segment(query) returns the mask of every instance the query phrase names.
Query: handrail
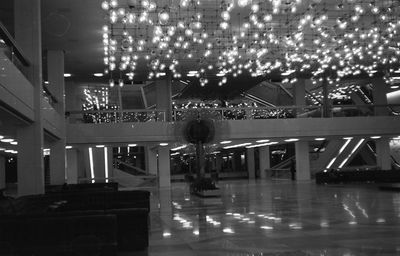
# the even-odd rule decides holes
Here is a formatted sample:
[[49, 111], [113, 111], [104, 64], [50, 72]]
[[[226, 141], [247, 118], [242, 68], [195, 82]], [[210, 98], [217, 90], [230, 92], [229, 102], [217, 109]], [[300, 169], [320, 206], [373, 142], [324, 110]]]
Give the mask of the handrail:
[[138, 172], [147, 175], [145, 176], [149, 176], [149, 174], [145, 171], [139, 168], [129, 164], [123, 161], [116, 159], [114, 159], [115, 162], [119, 164], [123, 165], [132, 169], [133, 169]]
[[312, 109], [320, 109], [321, 107], [322, 106], [304, 105], [293, 105], [291, 106], [286, 106], [266, 107], [228, 107], [222, 108], [224, 107], [210, 108], [200, 108], [184, 109], [176, 108], [178, 109], [173, 109], [173, 111], [194, 111], [198, 110], [199, 111], [203, 110], [210, 111], [225, 111], [230, 110], [228, 111], [237, 110], [267, 110], [286, 109], [305, 109], [303, 108]]
[[155, 109], [125, 109], [119, 110], [121, 109], [118, 109], [114, 110], [89, 110], [81, 111], [79, 110], [65, 111], [71, 114], [82, 114], [101, 113], [107, 113], [124, 112], [146, 112], [150, 113], [155, 112], [165, 112], [165, 110]]
[[8, 46], [12, 48], [14, 53], [24, 66], [29, 67], [31, 64], [29, 60], [27, 59], [23, 53], [23, 52], [17, 45], [17, 44], [8, 31], [4, 25], [0, 22], [0, 36]]

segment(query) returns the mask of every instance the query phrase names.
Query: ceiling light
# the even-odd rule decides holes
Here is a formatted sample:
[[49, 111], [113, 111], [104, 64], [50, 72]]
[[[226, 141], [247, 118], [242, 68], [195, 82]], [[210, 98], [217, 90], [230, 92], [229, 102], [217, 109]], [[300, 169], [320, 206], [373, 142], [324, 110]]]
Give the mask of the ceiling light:
[[105, 74], [101, 73], [94, 73], [93, 75], [96, 77], [101, 77]]
[[138, 145], [136, 144], [128, 144], [128, 147], [136, 147]]
[[0, 140], [4, 138], [4, 136], [0, 135]]
[[350, 140], [354, 138], [352, 137], [343, 137], [343, 139], [348, 140]]
[[284, 140], [286, 142], [295, 142], [300, 140], [296, 138], [292, 138]]
[[324, 138], [315, 138], [316, 141], [323, 141], [327, 139]]
[[168, 143], [161, 143], [158, 145], [163, 146], [168, 146]]
[[372, 136], [369, 138], [374, 139], [380, 139], [382, 137], [380, 136]]
[[96, 148], [104, 148], [106, 146], [104, 145], [96, 145]]
[[65, 78], [69, 77], [73, 76], [69, 73], [64, 73], [64, 77], [67, 77]]
[[9, 143], [14, 141], [14, 139], [1, 139], [0, 141], [5, 143]]
[[175, 151], [186, 148], [187, 146], [188, 145], [184, 145], [174, 148], [172, 148], [171, 151]]
[[261, 147], [273, 145], [278, 144], [278, 142], [267, 142], [269, 143], [255, 144], [257, 145], [246, 146], [246, 148], [252, 148]]
[[4, 151], [6, 149], [4, 148], [0, 148], [0, 151]]
[[260, 143], [265, 143], [271, 141], [267, 139], [262, 139], [264, 140], [258, 140], [255, 142]]
[[243, 144], [239, 144], [228, 146], [222, 148], [226, 149], [229, 149], [234, 148], [243, 147], [253, 144], [251, 143], [241, 143]]
[[66, 146], [65, 149], [72, 149], [72, 146]]
[[220, 144], [228, 144], [232, 142], [233, 141], [221, 141]]
[[8, 153], [12, 153], [14, 151], [12, 150], [5, 150], [4, 152]]
[[13, 141], [9, 143], [12, 145], [18, 145], [18, 142], [17, 141]]

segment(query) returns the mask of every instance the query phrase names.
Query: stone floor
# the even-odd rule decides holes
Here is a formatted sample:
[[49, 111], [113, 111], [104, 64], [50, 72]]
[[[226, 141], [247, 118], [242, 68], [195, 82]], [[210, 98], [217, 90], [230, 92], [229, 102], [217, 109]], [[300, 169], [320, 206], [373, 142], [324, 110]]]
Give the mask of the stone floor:
[[400, 255], [400, 193], [380, 191], [375, 185], [317, 185], [312, 182], [275, 181], [269, 182], [240, 180], [220, 182], [221, 198], [200, 198], [189, 195], [187, 184], [173, 183], [171, 190], [152, 191], [152, 199], [150, 245], [147, 252], [137, 253], [133, 255], [172, 255], [176, 256], [205, 255], [209, 256], [220, 255], [234, 256], [251, 255], [280, 255], [284, 256], [295, 255], [339, 255], [343, 256], [362, 255]]

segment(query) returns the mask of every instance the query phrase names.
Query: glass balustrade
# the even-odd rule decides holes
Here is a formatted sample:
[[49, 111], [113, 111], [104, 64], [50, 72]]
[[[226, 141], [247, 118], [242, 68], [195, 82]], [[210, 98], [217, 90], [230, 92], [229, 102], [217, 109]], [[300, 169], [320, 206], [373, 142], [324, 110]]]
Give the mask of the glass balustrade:
[[[172, 121], [181, 122], [196, 119], [199, 117], [203, 119], [222, 120], [249, 120], [272, 119], [314, 118], [323, 118], [323, 106], [284, 106], [282, 107], [268, 107], [220, 108], [174, 109], [172, 112]], [[166, 121], [165, 116], [165, 111], [157, 110], [103, 110], [99, 111], [78, 111], [66, 112], [70, 123], [119, 123], [142, 122], [162, 122]], [[400, 109], [400, 104], [392, 104], [390, 105], [334, 105], [330, 107], [329, 115], [325, 118], [379, 116], [375, 113], [382, 113], [382, 110], [385, 110], [386, 116], [400, 116], [392, 109]]]

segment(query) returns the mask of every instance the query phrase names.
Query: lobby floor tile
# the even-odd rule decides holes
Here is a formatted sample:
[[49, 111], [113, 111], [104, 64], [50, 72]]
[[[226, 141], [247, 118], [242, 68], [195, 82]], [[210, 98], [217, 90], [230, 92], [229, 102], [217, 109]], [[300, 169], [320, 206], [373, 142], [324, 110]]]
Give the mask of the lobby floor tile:
[[150, 229], [150, 244], [148, 250], [144, 255], [156, 256], [161, 255], [204, 255], [208, 256], [221, 255], [231, 256], [242, 255], [308, 255], [313, 256], [400, 255], [400, 193], [380, 191], [376, 185], [317, 185], [312, 182], [272, 181], [256, 181], [239, 180], [219, 182], [221, 198], [201, 198], [190, 195], [187, 184], [173, 183], [171, 189], [153, 190], [151, 198]]

